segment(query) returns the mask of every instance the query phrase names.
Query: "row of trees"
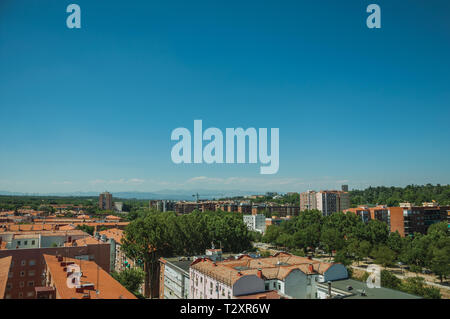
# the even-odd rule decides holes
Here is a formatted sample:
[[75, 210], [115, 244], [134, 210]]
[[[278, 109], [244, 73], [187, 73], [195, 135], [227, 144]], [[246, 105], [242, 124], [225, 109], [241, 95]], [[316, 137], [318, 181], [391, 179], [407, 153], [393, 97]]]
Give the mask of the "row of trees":
[[418, 205], [422, 205], [423, 202], [430, 202], [434, 200], [442, 205], [450, 205], [450, 185], [442, 185], [438, 184], [436, 185], [429, 184], [425, 185], [409, 185], [403, 188], [401, 187], [370, 187], [364, 190], [354, 190], [350, 191], [350, 195], [351, 205], [354, 207], [364, 204], [382, 204], [390, 206], [398, 206], [400, 202], [409, 202]]
[[221, 212], [201, 212], [195, 211], [189, 214], [178, 216], [172, 212], [161, 213], [159, 212], [145, 211], [139, 213], [136, 219], [127, 226], [122, 243], [122, 247], [128, 256], [136, 260], [143, 265], [145, 277], [144, 284], [144, 296], [152, 297], [159, 274], [159, 258], [180, 255], [190, 256], [201, 254], [214, 243], [216, 247], [221, 247], [224, 252], [240, 252], [251, 249], [252, 234], [245, 225], [240, 214]]
[[417, 233], [410, 237], [403, 238], [396, 232], [391, 234], [386, 223], [376, 220], [370, 220], [367, 224], [354, 214], [335, 213], [331, 215], [323, 217], [319, 211], [312, 210], [303, 212], [290, 220], [282, 222], [280, 226], [269, 226], [262, 240], [290, 250], [308, 252], [320, 248], [331, 255], [335, 254], [335, 261], [348, 265], [354, 261], [358, 262], [367, 257], [373, 258], [375, 262], [386, 267], [400, 261], [411, 266], [411, 270], [418, 272], [425, 267], [429, 269], [441, 279], [450, 274], [450, 239], [446, 222], [438, 223], [430, 226], [426, 235]]
[[[397, 290], [403, 291], [410, 294], [421, 296], [428, 299], [440, 299], [441, 295], [439, 289], [433, 287], [429, 287], [425, 285], [424, 279], [421, 277], [410, 277], [402, 280], [390, 272], [386, 270], [381, 270], [381, 286]], [[366, 276], [361, 280], [365, 281], [369, 274], [365, 272]]]

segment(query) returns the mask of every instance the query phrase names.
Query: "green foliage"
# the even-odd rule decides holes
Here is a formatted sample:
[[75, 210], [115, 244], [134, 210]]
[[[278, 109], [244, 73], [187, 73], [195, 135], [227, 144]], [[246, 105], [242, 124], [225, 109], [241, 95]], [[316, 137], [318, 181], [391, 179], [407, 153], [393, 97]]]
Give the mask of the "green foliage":
[[150, 294], [149, 286], [154, 286], [157, 281], [159, 262], [160, 256], [168, 257], [178, 255], [194, 255], [203, 254], [206, 248], [210, 248], [212, 243], [222, 248], [224, 252], [240, 252], [251, 249], [251, 235], [239, 214], [220, 212], [201, 212], [195, 211], [189, 214], [178, 216], [174, 213], [149, 212], [142, 217], [138, 217], [126, 227], [122, 247], [128, 256], [134, 259], [143, 261], [145, 276], [145, 294], [147, 298]]
[[405, 280], [402, 283], [399, 287], [403, 291], [412, 294], [421, 296], [427, 299], [440, 299], [441, 295], [439, 289], [433, 287], [429, 287], [424, 284], [424, 279], [421, 277], [410, 277]]
[[364, 190], [354, 190], [350, 191], [351, 205], [354, 207], [365, 204], [370, 204], [374, 205], [378, 204], [382, 204], [390, 206], [398, 206], [400, 202], [409, 202], [418, 205], [422, 205], [422, 202], [431, 202], [433, 199], [442, 205], [450, 205], [450, 185], [441, 186], [440, 184], [434, 185], [428, 184], [423, 186], [415, 185], [409, 185], [403, 188], [401, 187], [370, 187]]
[[402, 282], [399, 278], [390, 272], [386, 270], [382, 270], [381, 273], [381, 286], [384, 287], [394, 289], [399, 289], [400, 286]]
[[144, 280], [145, 275], [142, 269], [138, 268], [129, 268], [131, 269], [126, 269], [120, 272], [112, 272], [111, 275], [115, 279], [128, 290], [134, 294], [139, 296], [139, 290]]
[[371, 254], [377, 264], [381, 264], [385, 267], [389, 266], [393, 264], [395, 260], [395, 252], [388, 247], [384, 245], [380, 245], [380, 246], [374, 248]]
[[337, 263], [341, 263], [345, 266], [347, 266], [351, 265], [352, 261], [351, 259], [347, 257], [347, 256], [343, 250], [337, 252], [334, 258], [334, 262]]
[[76, 229], [81, 230], [91, 235], [95, 235], [94, 234], [95, 227], [94, 226], [82, 225], [78, 225], [77, 224]]
[[441, 282], [443, 281], [443, 277], [447, 277], [450, 273], [450, 243], [447, 237], [447, 245], [439, 249], [437, 244], [432, 251], [432, 257], [430, 263], [430, 268], [432, 272], [438, 276]]
[[268, 250], [261, 250], [260, 253], [261, 257], [270, 257], [271, 255], [270, 251]]

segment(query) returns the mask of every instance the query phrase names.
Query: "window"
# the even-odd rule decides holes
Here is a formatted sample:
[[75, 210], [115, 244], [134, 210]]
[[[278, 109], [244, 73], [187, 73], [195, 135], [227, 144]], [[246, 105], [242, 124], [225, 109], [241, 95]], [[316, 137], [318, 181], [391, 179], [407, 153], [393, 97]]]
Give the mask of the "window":
[[26, 264], [26, 260], [22, 260], [21, 262], [21, 266], [25, 266]]
[[12, 278], [13, 277], [13, 273], [11, 272], [8, 273], [8, 278]]
[[21, 271], [20, 274], [21, 277], [24, 277], [25, 275], [25, 271]]
[[36, 263], [36, 261], [34, 260], [30, 260], [29, 263], [30, 266], [34, 266]]
[[25, 286], [24, 282], [22, 280], [19, 285], [21, 288]]
[[35, 270], [32, 270], [28, 272], [28, 276], [35, 276], [36, 273]]
[[28, 243], [28, 241], [24, 241], [24, 245], [27, 245]]
[[20, 299], [21, 298], [23, 297], [23, 293], [21, 292], [20, 291], [18, 295]]
[[17, 244], [18, 245], [20, 246], [21, 245], [21, 241], [18, 241]]
[[34, 281], [29, 281], [28, 284], [29, 287], [33, 287], [34, 285]]
[[32, 240], [32, 245], [35, 245], [35, 240]]
[[34, 296], [34, 292], [28, 292], [27, 295], [27, 297], [33, 297]]

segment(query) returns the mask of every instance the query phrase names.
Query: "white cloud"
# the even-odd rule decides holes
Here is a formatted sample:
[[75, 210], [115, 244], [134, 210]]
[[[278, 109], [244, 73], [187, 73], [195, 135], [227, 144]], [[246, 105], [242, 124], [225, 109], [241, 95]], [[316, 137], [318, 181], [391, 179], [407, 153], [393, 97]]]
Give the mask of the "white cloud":
[[121, 178], [123, 179], [115, 180], [106, 180], [98, 179], [90, 181], [89, 183], [93, 185], [103, 184], [106, 185], [112, 185], [116, 184], [123, 185], [129, 184], [138, 185], [142, 184], [146, 181], [145, 180], [137, 178], [125, 179]]

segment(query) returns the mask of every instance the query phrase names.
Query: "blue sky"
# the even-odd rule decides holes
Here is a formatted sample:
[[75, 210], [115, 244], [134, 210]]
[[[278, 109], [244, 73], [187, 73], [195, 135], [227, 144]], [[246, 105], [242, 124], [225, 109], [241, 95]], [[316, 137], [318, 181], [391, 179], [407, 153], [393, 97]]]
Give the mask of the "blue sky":
[[[169, 1], [3, 0], [0, 4], [0, 111], [1, 123], [0, 190], [27, 192], [114, 191], [153, 191], [165, 189], [223, 189], [269, 191], [302, 191], [307, 189], [334, 188], [345, 182], [350, 188], [430, 183], [448, 184], [450, 179], [450, 25], [448, 1], [318, 1]], [[280, 128], [280, 168], [276, 175], [259, 175], [259, 164], [209, 165], [177, 165], [171, 162], [171, 131], [179, 126], [193, 130], [194, 119], [203, 119], [203, 127]], [[381, 6], [382, 28], [375, 30], [366, 28], [366, 6], [375, 2]], [[76, 3], [81, 6], [82, 28], [78, 30], [66, 28], [66, 5]]]

